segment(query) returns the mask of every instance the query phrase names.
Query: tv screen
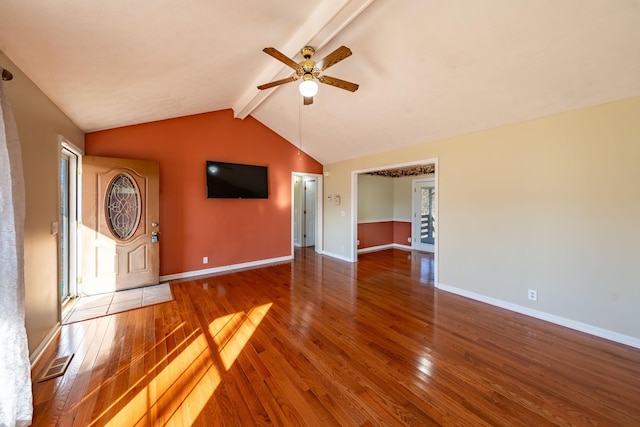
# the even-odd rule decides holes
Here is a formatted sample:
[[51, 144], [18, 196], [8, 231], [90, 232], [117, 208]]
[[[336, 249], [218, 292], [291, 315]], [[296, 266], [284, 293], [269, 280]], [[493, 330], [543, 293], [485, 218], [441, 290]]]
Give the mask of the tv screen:
[[268, 198], [268, 170], [266, 166], [261, 166], [211, 161], [206, 161], [207, 190], [207, 198], [213, 198], [252, 199]]

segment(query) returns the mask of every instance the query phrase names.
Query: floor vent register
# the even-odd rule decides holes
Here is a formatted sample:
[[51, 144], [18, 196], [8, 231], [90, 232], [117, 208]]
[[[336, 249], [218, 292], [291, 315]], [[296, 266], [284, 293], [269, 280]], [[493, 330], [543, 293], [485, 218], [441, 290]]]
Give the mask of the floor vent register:
[[54, 359], [50, 364], [41, 378], [40, 382], [63, 375], [65, 372], [74, 354], [71, 354]]

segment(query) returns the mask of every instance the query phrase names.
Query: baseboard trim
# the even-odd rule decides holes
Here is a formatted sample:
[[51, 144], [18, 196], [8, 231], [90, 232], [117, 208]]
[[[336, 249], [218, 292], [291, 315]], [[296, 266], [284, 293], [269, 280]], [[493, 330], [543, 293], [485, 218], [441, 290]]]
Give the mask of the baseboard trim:
[[387, 244], [383, 245], [375, 246], [359, 249], [358, 250], [358, 254], [379, 251], [393, 248], [393, 244]]
[[410, 223], [413, 221], [410, 219], [388, 218], [385, 218], [383, 219], [363, 220], [358, 220], [357, 224], [369, 224], [385, 222], [397, 222]]
[[595, 336], [636, 348], [640, 348], [640, 339], [591, 325], [541, 311], [522, 306], [486, 296], [462, 289], [444, 284], [438, 283], [435, 288], [481, 302], [532, 317]]
[[358, 254], [373, 252], [378, 251], [395, 248], [395, 249], [399, 249], [403, 250], [410, 251], [412, 250], [411, 246], [394, 243], [390, 244], [388, 244], [358, 249]]
[[56, 336], [60, 333], [61, 329], [61, 324], [59, 321], [49, 332], [41, 342], [34, 350], [30, 356], [30, 361], [31, 369], [33, 369], [35, 365], [40, 359], [48, 347]]
[[407, 251], [412, 251], [413, 249], [411, 246], [402, 244], [394, 243], [393, 246], [393, 248]]
[[345, 256], [339, 255], [331, 252], [325, 251], [324, 250], [323, 255], [338, 259], [344, 261], [352, 263], [355, 262], [355, 261]]
[[231, 272], [244, 269], [265, 266], [290, 261], [293, 259], [293, 255], [278, 257], [243, 263], [235, 264], [204, 269], [162, 276], [160, 276], [160, 281], [168, 281], [188, 278], [225, 272]]

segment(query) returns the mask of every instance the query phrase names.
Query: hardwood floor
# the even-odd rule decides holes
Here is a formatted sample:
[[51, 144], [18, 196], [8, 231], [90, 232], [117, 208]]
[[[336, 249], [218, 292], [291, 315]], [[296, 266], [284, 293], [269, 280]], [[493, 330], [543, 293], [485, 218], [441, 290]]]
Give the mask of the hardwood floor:
[[[34, 425], [89, 426], [203, 425], [439, 425], [498, 426], [591, 425], [622, 426], [640, 425], [640, 350], [621, 345], [436, 290], [430, 283], [434, 260], [427, 254], [390, 250], [361, 255], [358, 263], [353, 265], [304, 250], [297, 252], [294, 262], [236, 273], [170, 283], [175, 301], [63, 326], [61, 334], [34, 369]], [[75, 352], [67, 373], [63, 377], [36, 383], [48, 363], [55, 357]]]

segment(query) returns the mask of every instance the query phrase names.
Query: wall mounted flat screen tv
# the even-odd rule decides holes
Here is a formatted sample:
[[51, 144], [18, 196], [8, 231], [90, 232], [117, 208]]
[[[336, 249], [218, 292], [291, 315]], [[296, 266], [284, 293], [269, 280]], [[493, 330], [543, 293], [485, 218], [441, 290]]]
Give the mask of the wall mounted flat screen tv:
[[213, 161], [206, 161], [207, 193], [207, 198], [246, 199], [264, 199], [268, 198], [268, 168], [264, 166], [241, 164]]

